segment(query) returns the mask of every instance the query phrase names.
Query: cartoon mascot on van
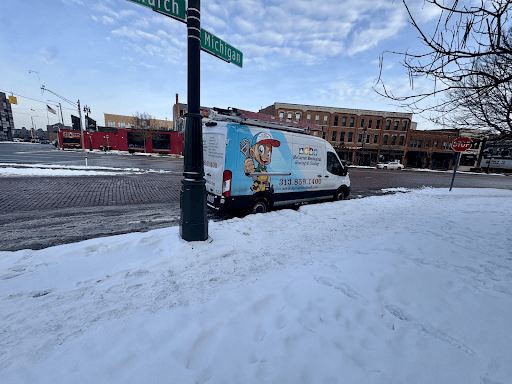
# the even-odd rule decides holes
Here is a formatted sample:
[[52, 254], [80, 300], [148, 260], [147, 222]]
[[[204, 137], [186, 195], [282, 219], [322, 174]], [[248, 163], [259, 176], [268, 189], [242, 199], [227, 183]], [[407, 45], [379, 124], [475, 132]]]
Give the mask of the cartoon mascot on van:
[[[266, 191], [272, 193], [274, 192], [273, 185], [270, 184], [270, 176], [265, 174], [267, 171], [267, 165], [271, 163], [272, 151], [272, 147], [280, 147], [280, 142], [272, 138], [270, 134], [266, 132], [260, 132], [255, 135], [250, 143], [248, 139], [242, 139], [243, 143], [240, 143], [240, 151], [244, 154], [246, 158], [244, 162], [244, 171], [246, 175], [253, 178], [253, 184], [250, 189], [254, 193]], [[261, 175], [255, 175], [255, 173], [261, 173]]]

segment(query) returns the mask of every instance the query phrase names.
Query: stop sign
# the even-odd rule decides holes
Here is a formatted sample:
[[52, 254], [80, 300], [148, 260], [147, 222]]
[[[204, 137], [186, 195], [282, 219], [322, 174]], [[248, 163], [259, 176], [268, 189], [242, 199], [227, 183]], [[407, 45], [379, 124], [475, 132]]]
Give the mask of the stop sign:
[[472, 140], [466, 137], [459, 137], [452, 142], [452, 148], [454, 151], [461, 152], [465, 151], [470, 148], [472, 144]]

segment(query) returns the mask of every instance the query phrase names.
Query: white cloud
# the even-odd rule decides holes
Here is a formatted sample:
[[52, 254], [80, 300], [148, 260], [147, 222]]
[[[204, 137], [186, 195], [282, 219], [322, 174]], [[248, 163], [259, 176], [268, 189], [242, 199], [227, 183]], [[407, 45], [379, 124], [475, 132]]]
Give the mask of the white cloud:
[[361, 28], [355, 33], [351, 47], [349, 49], [349, 54], [352, 55], [367, 50], [376, 46], [383, 40], [391, 38], [398, 35], [401, 30], [407, 25], [405, 14], [401, 12], [391, 13], [391, 16], [384, 21], [375, 23], [369, 28]]
[[148, 39], [156, 42], [160, 42], [160, 37], [154, 34], [149, 33], [138, 29], [131, 29], [124, 25], [122, 28], [116, 29], [110, 32], [114, 35], [122, 37], [127, 37], [134, 40]]
[[155, 67], [157, 66], [148, 64], [141, 62], [139, 62], [139, 66], [140, 65], [148, 69], [152, 69], [157, 68]]
[[116, 23], [116, 21], [110, 17], [108, 16], [102, 16], [102, 20], [103, 24], [108, 25], [112, 25]]
[[48, 64], [55, 61], [57, 58], [59, 54], [58, 49], [55, 47], [44, 47], [46, 48], [42, 48], [39, 52], [40, 56], [40, 61], [41, 59], [44, 63]]
[[69, 5], [75, 3], [75, 4], [84, 5], [84, 3], [80, 0], [62, 0], [62, 2]]
[[[300, 61], [309, 65], [322, 62], [331, 57], [353, 55], [376, 47], [383, 41], [397, 37], [407, 24], [407, 16], [403, 4], [387, 0], [325, 0], [321, 2], [310, 0], [274, 0], [269, 2], [260, 0], [228, 1], [212, 0], [203, 4], [201, 16], [202, 27], [242, 51], [247, 60], [274, 55]], [[122, 25], [111, 32], [113, 36], [124, 37], [137, 41], [150, 40], [154, 43], [183, 47], [186, 45], [186, 29], [183, 24], [172, 19], [141, 8], [139, 13], [129, 8], [118, 10], [103, 3], [97, 3], [91, 9], [104, 14], [102, 22], [106, 24], [112, 24], [116, 21]], [[432, 18], [436, 10], [427, 6], [421, 8], [417, 0], [413, 5], [414, 9], [424, 10], [426, 19]]]

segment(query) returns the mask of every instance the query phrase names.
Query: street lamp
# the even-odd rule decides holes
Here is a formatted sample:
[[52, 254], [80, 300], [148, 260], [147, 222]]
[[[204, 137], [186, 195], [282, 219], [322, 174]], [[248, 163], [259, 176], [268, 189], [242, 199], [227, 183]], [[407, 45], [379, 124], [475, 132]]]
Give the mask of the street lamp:
[[359, 159], [359, 165], [363, 165], [365, 164], [362, 164], [364, 159], [364, 145], [366, 141], [366, 136], [367, 128], [365, 127], [364, 126], [362, 136], [362, 140], [361, 155]]
[[29, 73], [36, 73], [38, 77], [40, 87], [41, 91], [41, 95], [43, 95], [43, 91], [41, 85], [39, 73], [35, 71], [29, 70]]
[[91, 111], [90, 107], [86, 105], [85, 105], [83, 109], [84, 113], [86, 113], [86, 131], [89, 127], [88, 126], [88, 115]]

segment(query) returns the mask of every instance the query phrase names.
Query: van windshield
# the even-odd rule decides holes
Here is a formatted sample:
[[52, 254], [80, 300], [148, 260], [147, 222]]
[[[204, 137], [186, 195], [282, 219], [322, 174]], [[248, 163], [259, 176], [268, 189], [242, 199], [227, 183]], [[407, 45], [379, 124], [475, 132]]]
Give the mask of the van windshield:
[[334, 153], [330, 152], [327, 152], [327, 171], [333, 174], [338, 175], [342, 175], [343, 171], [343, 167], [340, 163], [337, 157]]

